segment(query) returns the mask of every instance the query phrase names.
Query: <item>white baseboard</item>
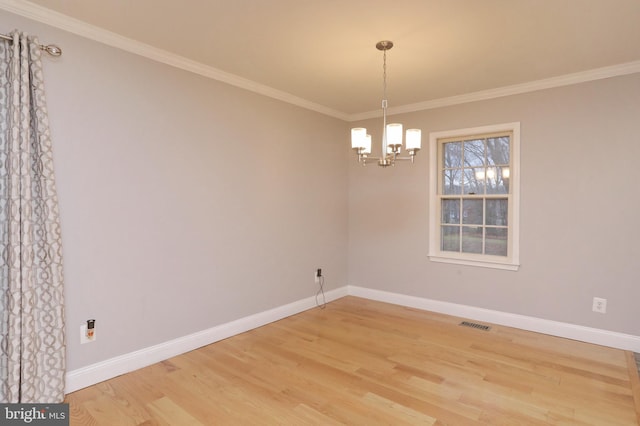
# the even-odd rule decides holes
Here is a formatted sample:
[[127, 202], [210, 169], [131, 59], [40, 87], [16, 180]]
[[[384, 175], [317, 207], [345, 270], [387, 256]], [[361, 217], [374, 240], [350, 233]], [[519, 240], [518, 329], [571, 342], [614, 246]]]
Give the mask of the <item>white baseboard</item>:
[[[287, 317], [315, 307], [316, 303], [315, 297], [310, 297], [249, 316], [166, 342], [126, 354], [68, 372], [66, 376], [66, 382], [65, 393], [69, 393], [100, 382], [150, 365], [198, 348]], [[348, 295], [347, 286], [325, 292], [326, 302], [332, 301]]]
[[440, 313], [480, 321], [566, 338], [640, 353], [640, 336], [631, 335], [555, 321], [515, 314], [423, 298], [354, 286], [348, 286], [349, 295]]
[[[71, 392], [150, 365], [198, 348], [310, 309], [316, 305], [315, 296], [291, 303], [163, 343], [113, 358], [68, 372], [66, 376], [66, 394]], [[326, 292], [327, 302], [349, 295], [481, 321], [607, 346], [640, 353], [640, 336], [635, 336], [565, 323], [435, 300], [354, 286], [346, 286]]]

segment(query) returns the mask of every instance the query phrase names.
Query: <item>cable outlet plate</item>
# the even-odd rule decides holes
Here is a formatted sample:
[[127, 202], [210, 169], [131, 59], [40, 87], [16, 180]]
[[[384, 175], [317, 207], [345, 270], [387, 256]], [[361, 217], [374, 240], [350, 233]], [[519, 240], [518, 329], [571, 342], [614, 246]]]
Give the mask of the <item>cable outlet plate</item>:
[[593, 303], [592, 310], [595, 312], [604, 314], [606, 313], [607, 303], [607, 299], [596, 297], [593, 298]]

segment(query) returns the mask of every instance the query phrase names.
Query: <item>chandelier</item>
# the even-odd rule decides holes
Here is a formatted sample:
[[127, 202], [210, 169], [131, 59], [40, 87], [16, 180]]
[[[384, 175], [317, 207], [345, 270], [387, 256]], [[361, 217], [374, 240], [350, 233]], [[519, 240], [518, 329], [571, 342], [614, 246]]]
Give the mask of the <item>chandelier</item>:
[[371, 135], [367, 133], [367, 128], [351, 128], [351, 143], [358, 156], [358, 161], [363, 165], [371, 162], [376, 161], [379, 166], [386, 167], [395, 165], [395, 160], [409, 160], [413, 163], [416, 153], [421, 147], [421, 129], [409, 129], [406, 131], [405, 146], [408, 156], [400, 156], [402, 144], [403, 130], [402, 124], [398, 123], [391, 123], [387, 124], [387, 109], [386, 56], [386, 52], [393, 47], [392, 41], [381, 41], [376, 44], [376, 49], [383, 51], [383, 98], [382, 103], [383, 121], [382, 148], [380, 157], [371, 157]]

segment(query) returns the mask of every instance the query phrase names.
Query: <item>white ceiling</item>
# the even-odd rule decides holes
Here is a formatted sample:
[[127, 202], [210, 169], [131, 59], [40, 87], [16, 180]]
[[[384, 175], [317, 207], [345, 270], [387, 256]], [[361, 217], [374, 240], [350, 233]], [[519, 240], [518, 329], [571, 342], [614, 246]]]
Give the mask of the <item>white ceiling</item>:
[[376, 42], [387, 39], [396, 45], [388, 54], [388, 97], [390, 106], [407, 105], [524, 83], [616, 65], [640, 62], [640, 0], [393, 0], [195, 0], [31, 0], [36, 4], [93, 25], [323, 106], [349, 116], [379, 109], [382, 95], [382, 53], [375, 48]]

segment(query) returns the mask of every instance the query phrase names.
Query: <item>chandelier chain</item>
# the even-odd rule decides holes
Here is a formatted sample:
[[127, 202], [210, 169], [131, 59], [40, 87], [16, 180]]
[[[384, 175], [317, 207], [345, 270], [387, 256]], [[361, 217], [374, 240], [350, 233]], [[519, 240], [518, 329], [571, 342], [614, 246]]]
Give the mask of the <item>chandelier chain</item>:
[[383, 51], [383, 94], [382, 107], [383, 117], [382, 140], [382, 149], [381, 158], [386, 160], [387, 154], [387, 116], [386, 118], [388, 101], [387, 100], [387, 87], [386, 78], [387, 74], [386, 67], [386, 47]]

